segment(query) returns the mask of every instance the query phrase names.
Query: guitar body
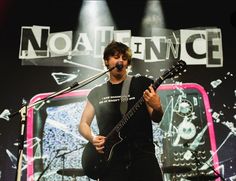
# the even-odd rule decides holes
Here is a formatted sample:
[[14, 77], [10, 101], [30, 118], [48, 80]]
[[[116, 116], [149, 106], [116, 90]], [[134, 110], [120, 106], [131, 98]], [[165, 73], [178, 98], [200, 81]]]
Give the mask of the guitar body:
[[82, 156], [82, 165], [85, 175], [89, 176], [88, 177], [93, 179], [96, 180], [103, 175], [107, 167], [108, 162], [107, 162], [104, 154], [98, 153], [94, 146], [89, 142], [85, 147]]
[[99, 178], [104, 174], [108, 167], [110, 161], [112, 157], [114, 148], [124, 139], [121, 138], [119, 133], [115, 134], [109, 137], [111, 139], [107, 139], [105, 143], [104, 153], [98, 153], [93, 144], [89, 142], [85, 147], [82, 154], [82, 167], [84, 171], [85, 175], [86, 175], [90, 178], [94, 179], [95, 180]]

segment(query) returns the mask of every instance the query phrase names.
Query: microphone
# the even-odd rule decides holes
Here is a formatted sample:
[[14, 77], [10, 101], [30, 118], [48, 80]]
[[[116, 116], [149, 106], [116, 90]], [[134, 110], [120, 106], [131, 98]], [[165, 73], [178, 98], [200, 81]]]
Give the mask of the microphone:
[[121, 62], [117, 62], [115, 67], [119, 70], [117, 71], [121, 71], [123, 68], [123, 64]]

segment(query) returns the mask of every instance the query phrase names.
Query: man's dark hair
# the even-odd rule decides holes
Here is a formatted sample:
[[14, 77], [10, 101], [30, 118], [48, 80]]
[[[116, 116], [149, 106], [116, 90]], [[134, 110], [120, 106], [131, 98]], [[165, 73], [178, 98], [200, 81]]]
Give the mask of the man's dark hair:
[[112, 56], [121, 54], [126, 57], [128, 61], [128, 65], [130, 65], [132, 56], [132, 52], [130, 48], [126, 45], [120, 42], [113, 41], [109, 44], [108, 44], [104, 51], [103, 58], [105, 60], [107, 60]]

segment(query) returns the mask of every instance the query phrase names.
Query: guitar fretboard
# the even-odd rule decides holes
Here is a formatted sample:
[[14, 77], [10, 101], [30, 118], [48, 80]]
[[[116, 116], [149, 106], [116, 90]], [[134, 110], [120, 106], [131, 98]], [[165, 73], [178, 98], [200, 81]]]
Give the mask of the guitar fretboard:
[[144, 99], [142, 96], [135, 104], [123, 117], [119, 122], [112, 130], [107, 136], [107, 140], [114, 132], [118, 132], [116, 133], [120, 132], [120, 131], [128, 121], [135, 113], [142, 105], [144, 103]]

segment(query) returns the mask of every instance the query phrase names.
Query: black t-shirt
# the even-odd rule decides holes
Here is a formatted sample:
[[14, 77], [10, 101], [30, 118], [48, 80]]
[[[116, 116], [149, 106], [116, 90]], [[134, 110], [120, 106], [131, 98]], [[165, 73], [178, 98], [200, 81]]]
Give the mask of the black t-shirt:
[[[107, 136], [109, 132], [113, 129], [122, 118], [120, 110], [121, 93], [123, 82], [117, 84], [113, 84], [108, 81], [105, 83], [92, 89], [88, 96], [88, 99], [95, 108], [95, 113], [99, 129], [99, 134], [102, 135]], [[150, 117], [145, 104], [144, 102], [137, 110], [134, 115], [130, 118], [125, 126], [120, 130], [122, 138], [126, 139], [130, 142], [135, 141], [145, 141], [147, 140], [152, 141], [153, 139], [152, 129], [152, 125]], [[133, 107], [136, 102], [143, 96], [143, 92], [153, 83], [153, 80], [143, 76], [139, 76], [137, 77], [133, 77], [130, 85], [130, 89], [128, 97], [128, 110]]]

